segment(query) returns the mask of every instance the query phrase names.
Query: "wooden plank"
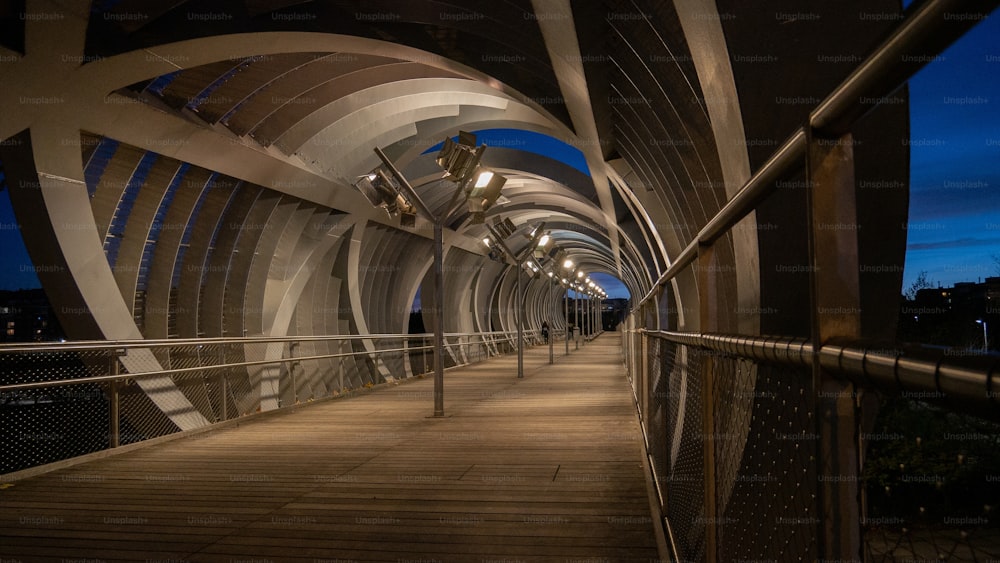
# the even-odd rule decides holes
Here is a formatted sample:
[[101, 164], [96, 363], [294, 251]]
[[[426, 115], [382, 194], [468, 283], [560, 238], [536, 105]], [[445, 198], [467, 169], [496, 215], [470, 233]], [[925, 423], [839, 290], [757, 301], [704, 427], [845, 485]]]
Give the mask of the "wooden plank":
[[0, 560], [59, 561], [64, 559], [230, 561], [243, 559], [285, 561], [322, 559], [476, 561], [656, 560], [657, 555], [643, 471], [641, 437], [629, 390], [618, 358], [618, 336], [609, 334], [549, 366], [545, 347], [526, 352], [525, 378], [518, 380], [513, 356], [447, 372], [447, 418], [432, 418], [431, 378], [390, 387], [341, 401], [331, 401], [24, 479], [0, 493]]

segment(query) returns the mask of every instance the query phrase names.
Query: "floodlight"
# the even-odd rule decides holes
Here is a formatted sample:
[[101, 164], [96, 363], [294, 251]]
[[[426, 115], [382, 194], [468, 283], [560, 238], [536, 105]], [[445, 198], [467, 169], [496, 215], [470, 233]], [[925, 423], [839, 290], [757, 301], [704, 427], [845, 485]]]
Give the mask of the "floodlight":
[[539, 238], [535, 248], [533, 250], [534, 255], [536, 259], [540, 259], [544, 257], [547, 253], [547, 247], [551, 244], [552, 240], [551, 236], [547, 232]]
[[502, 220], [497, 219], [493, 224], [493, 228], [500, 239], [507, 239], [516, 231], [516, 227], [508, 217]]
[[406, 210], [400, 210], [400, 227], [415, 227], [416, 219], [416, 213], [414, 208], [411, 206]]
[[506, 178], [500, 174], [487, 170], [482, 170], [476, 177], [476, 179], [468, 193], [468, 204], [470, 213], [482, 213], [494, 205], [501, 194], [502, 188], [506, 182]]
[[354, 185], [366, 198], [373, 206], [382, 207], [391, 217], [401, 214], [401, 226], [414, 226], [416, 211], [412, 204], [401, 195], [396, 185], [381, 168], [373, 172], [358, 178]]
[[435, 162], [446, 171], [445, 178], [456, 183], [461, 183], [467, 180], [476, 168], [486, 145], [476, 147], [476, 135], [460, 130], [458, 143], [448, 136], [444, 141]]
[[472, 189], [482, 189], [486, 187], [495, 174], [491, 171], [485, 170], [479, 173]]

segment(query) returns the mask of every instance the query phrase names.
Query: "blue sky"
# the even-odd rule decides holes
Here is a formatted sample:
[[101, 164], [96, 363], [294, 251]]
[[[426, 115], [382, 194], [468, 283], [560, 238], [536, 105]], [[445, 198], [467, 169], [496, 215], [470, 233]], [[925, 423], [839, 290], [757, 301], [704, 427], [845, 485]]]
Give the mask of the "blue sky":
[[992, 256], [1000, 256], [1000, 18], [993, 14], [910, 80], [911, 110], [911, 193], [907, 259], [904, 275], [904, 289], [909, 286], [921, 271], [926, 271], [930, 280], [944, 286], [1000, 274]]

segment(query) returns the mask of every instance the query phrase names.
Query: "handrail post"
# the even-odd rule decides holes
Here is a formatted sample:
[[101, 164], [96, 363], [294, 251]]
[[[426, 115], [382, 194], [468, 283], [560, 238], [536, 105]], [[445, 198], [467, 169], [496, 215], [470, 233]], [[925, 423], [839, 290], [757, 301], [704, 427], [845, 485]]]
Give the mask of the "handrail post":
[[563, 295], [564, 306], [565, 328], [565, 355], [569, 355], [569, 345], [571, 334], [569, 322], [568, 309], [569, 295], [569, 291], [567, 288]]
[[[120, 380], [114, 379], [109, 384], [110, 403], [109, 448], [116, 448], [120, 446]], [[121, 375], [119, 358], [126, 353], [125, 349], [118, 348], [113, 350], [109, 358], [109, 375], [116, 376]]]
[[580, 329], [580, 311], [579, 294], [577, 291], [574, 300], [574, 336], [575, 350], [579, 350], [580, 342], [579, 342], [581, 330]]
[[[225, 368], [222, 368], [219, 375], [220, 379], [221, 407], [222, 421], [228, 420], [228, 379], [226, 375]], [[220, 345], [219, 350], [219, 365], [221, 366], [225, 365], [225, 356], [224, 345]]]
[[548, 295], [549, 308], [548, 309], [548, 316], [549, 322], [547, 338], [549, 346], [549, 363], [554, 364], [554, 346], [555, 330], [554, 315], [553, 311], [554, 307], [554, 301], [552, 300], [553, 286], [553, 280], [550, 276], [549, 280]]
[[[702, 438], [704, 478], [705, 550], [707, 562], [718, 561], [718, 511], [716, 472], [716, 447], [718, 443], [715, 422], [715, 393], [714, 389], [716, 365], [713, 355], [705, 353], [700, 361], [696, 355], [694, 361], [701, 363], [701, 382]], [[700, 329], [704, 332], [716, 330], [719, 318], [718, 307], [720, 300], [716, 264], [717, 256], [713, 245], [699, 245], [695, 264], [697, 268], [696, 275], [699, 299], [700, 320]], [[689, 362], [692, 355], [689, 347]], [[654, 316], [659, 317], [658, 309]]]
[[[831, 339], [858, 340], [861, 336], [861, 298], [859, 270], [858, 226], [852, 133], [833, 138], [821, 139], [810, 129], [806, 165], [809, 237], [811, 300], [811, 338], [815, 351]], [[813, 408], [817, 445], [815, 474], [818, 524], [817, 536], [818, 558], [829, 560], [852, 560], [858, 558], [862, 548], [862, 535], [859, 499], [860, 457], [858, 449], [858, 409], [854, 384], [839, 379], [822, 367], [819, 355], [814, 354], [812, 369]]]
[[[298, 362], [294, 361], [289, 363], [289, 367], [288, 369], [290, 377], [290, 382], [292, 393], [292, 405], [298, 404], [297, 394], [296, 379], [295, 373]], [[291, 342], [289, 345], [289, 356], [293, 358], [295, 357], [295, 350], [298, 346], [300, 342]]]

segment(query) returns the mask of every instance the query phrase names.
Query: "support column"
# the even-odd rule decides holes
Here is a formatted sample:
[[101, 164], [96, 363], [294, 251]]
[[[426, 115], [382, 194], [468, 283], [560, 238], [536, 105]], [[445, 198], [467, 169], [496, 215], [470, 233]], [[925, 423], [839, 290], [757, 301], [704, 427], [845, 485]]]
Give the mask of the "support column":
[[549, 277], [548, 298], [547, 300], [549, 305], [548, 312], [548, 338], [547, 336], [549, 347], [549, 363], [554, 364], [554, 319], [555, 315], [554, 311], [554, 300], [552, 300], [553, 286], [553, 279]]
[[[814, 348], [835, 339], [859, 340], [861, 336], [861, 322], [858, 241], [858, 222], [854, 176], [853, 136], [849, 133], [837, 138], [822, 138], [810, 133], [807, 167], [809, 193], [812, 337]], [[813, 365], [813, 382], [817, 443], [818, 558], [829, 560], [857, 560], [862, 558], [862, 551], [859, 497], [859, 468], [857, 395], [853, 383], [835, 379], [823, 368], [817, 356]]]
[[523, 378], [523, 346], [524, 342], [523, 335], [523, 320], [524, 312], [523, 289], [521, 266], [522, 265], [518, 264], [516, 275], [517, 279], [516, 312], [517, 316], [517, 378]]
[[566, 332], [565, 343], [565, 355], [569, 355], [569, 344], [572, 333], [570, 327], [568, 312], [569, 290], [567, 289], [563, 296], [564, 304], [564, 311]]
[[[716, 461], [715, 452], [717, 437], [715, 425], [714, 405], [714, 357], [710, 354], [705, 354], [702, 363], [701, 372], [702, 382], [701, 397], [703, 448], [705, 523], [705, 546], [706, 562], [716, 562], [718, 557], [718, 526], [716, 480]], [[696, 272], [700, 315], [699, 324], [701, 332], [715, 332], [718, 327], [719, 288], [715, 273], [720, 270], [715, 264], [716, 256], [714, 247], [710, 245], [699, 246]]]
[[579, 292], [575, 292], [574, 305], [574, 335], [575, 349], [579, 350], [580, 342], [580, 336], [582, 332], [580, 325], [580, 313]]
[[435, 373], [434, 378], [434, 417], [444, 417], [443, 365], [444, 359], [444, 321], [443, 306], [444, 302], [443, 277], [443, 227], [440, 221], [434, 221], [434, 271], [433, 278], [434, 288], [435, 314], [434, 347], [433, 356]]

